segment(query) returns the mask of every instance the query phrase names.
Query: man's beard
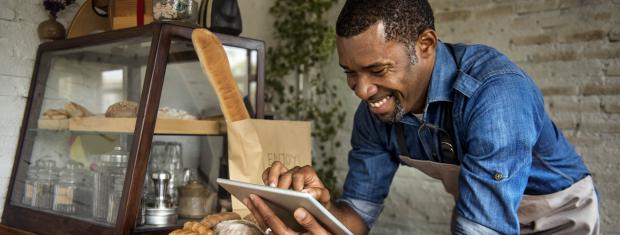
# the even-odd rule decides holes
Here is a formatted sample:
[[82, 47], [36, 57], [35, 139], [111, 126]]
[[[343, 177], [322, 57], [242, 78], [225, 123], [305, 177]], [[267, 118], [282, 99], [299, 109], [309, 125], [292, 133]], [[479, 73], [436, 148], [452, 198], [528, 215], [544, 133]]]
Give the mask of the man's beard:
[[392, 97], [395, 99], [395, 108], [393, 112], [390, 115], [386, 116], [381, 116], [375, 115], [380, 121], [391, 124], [399, 122], [405, 114], [404, 108], [402, 106], [399, 99], [395, 96]]

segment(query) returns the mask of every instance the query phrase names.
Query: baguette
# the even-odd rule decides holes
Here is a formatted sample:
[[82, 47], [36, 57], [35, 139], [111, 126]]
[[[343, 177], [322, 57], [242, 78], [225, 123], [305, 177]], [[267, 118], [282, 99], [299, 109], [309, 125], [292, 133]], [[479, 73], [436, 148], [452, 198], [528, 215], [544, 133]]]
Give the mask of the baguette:
[[215, 91], [218, 97], [220, 105], [227, 123], [242, 120], [249, 119], [250, 116], [246, 108], [236, 82], [233, 77], [227, 57], [222, 45], [216, 36], [205, 28], [198, 28], [193, 30], [192, 35], [192, 41], [200, 62], [203, 73], [207, 76]]

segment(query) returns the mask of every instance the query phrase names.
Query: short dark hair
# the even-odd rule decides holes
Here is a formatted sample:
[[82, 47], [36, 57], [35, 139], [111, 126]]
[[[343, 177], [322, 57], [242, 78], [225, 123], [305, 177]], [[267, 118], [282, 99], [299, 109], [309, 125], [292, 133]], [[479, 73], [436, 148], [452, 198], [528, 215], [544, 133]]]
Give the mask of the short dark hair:
[[[404, 43], [412, 51], [420, 33], [428, 29], [435, 30], [433, 12], [431, 7], [427, 0], [347, 0], [337, 20], [336, 27], [336, 33], [338, 36], [348, 38], [359, 34], [365, 31], [372, 25], [380, 21], [383, 21], [386, 40]], [[412, 61], [415, 53], [412, 54]]]

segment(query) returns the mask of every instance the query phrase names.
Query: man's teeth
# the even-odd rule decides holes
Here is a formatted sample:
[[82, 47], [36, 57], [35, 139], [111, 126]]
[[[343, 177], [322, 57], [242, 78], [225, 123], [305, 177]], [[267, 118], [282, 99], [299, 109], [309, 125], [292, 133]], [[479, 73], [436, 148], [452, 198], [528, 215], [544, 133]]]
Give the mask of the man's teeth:
[[391, 96], [387, 96], [382, 99], [378, 101], [374, 102], [369, 102], [370, 106], [376, 108], [380, 107], [391, 98]]

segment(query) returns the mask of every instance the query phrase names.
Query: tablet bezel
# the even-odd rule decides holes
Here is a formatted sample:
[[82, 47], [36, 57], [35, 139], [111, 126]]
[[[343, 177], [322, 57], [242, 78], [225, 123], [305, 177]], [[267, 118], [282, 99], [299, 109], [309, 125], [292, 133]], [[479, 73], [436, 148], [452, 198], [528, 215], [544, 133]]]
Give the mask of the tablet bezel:
[[336, 234], [351, 235], [353, 234], [332, 214], [321, 204], [309, 194], [301, 192], [262, 185], [246, 183], [239, 181], [218, 178], [216, 182], [242, 202], [252, 194], [259, 195], [281, 220], [290, 227], [298, 230], [302, 228], [293, 217], [293, 213], [295, 209], [302, 207], [309, 211], [311, 214], [332, 232]]

